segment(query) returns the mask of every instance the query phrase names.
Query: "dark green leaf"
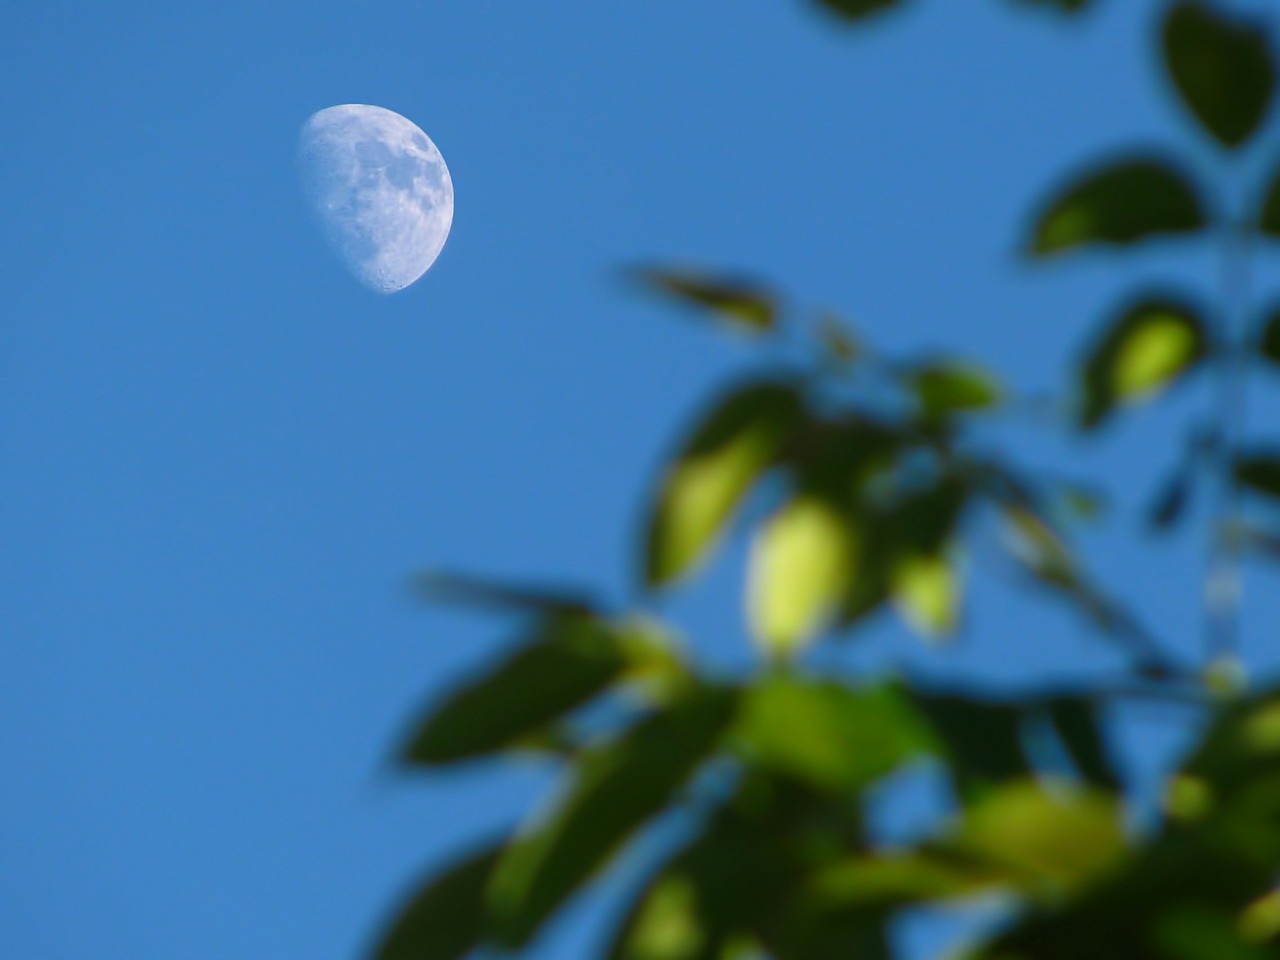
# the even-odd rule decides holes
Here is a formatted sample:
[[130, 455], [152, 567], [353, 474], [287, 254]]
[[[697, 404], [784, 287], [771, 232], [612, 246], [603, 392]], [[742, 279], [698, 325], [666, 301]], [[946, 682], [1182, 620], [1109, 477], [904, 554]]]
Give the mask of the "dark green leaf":
[[756, 481], [772, 465], [804, 414], [803, 400], [794, 386], [783, 383], [757, 383], [734, 391], [716, 403], [667, 470], [650, 512], [645, 560], [645, 582], [653, 587], [667, 584], [694, 569], [715, 547], [737, 508]]
[[638, 278], [648, 286], [710, 313], [737, 329], [752, 333], [759, 333], [772, 329], [777, 323], [777, 309], [773, 295], [767, 290], [751, 282], [668, 268], [650, 268], [637, 271]]
[[757, 682], [746, 693], [735, 738], [748, 764], [802, 781], [819, 790], [854, 791], [890, 773], [903, 764], [937, 749], [931, 730], [898, 692], [888, 687], [858, 690], [833, 682], [808, 680], [776, 673]]
[[1210, 134], [1229, 147], [1240, 146], [1255, 132], [1267, 114], [1273, 97], [1275, 76], [1265, 24], [1228, 15], [1220, 6], [1201, 0], [1183, 0], [1173, 6], [1164, 24], [1163, 41], [1166, 67], [1185, 105]]
[[544, 922], [626, 842], [630, 835], [666, 807], [716, 745], [733, 716], [736, 700], [732, 692], [716, 688], [700, 688], [644, 719], [616, 741], [590, 751], [579, 762], [567, 795], [548, 816], [541, 817], [512, 844], [496, 869], [489, 894], [499, 940], [507, 946], [521, 946], [528, 941]]
[[913, 691], [913, 699], [932, 725], [937, 738], [943, 743], [962, 788], [997, 782], [1028, 774], [1029, 768], [1022, 742], [1023, 709], [1018, 705], [974, 699], [964, 696]]
[[485, 935], [487, 923], [485, 892], [490, 876], [501, 852], [501, 847], [489, 847], [453, 865], [435, 876], [410, 900], [401, 908], [398, 916], [372, 955], [375, 960], [460, 960], [470, 954]]
[[1236, 480], [1246, 487], [1272, 498], [1280, 499], [1280, 450], [1251, 450], [1237, 455], [1234, 468]]
[[1096, 700], [1080, 697], [1061, 697], [1049, 701], [1047, 705], [1051, 722], [1079, 773], [1091, 783], [1112, 790], [1119, 789], [1120, 783], [1107, 747], [1104, 728]]
[[1205, 217], [1198, 197], [1183, 175], [1163, 161], [1151, 159], [1127, 159], [1087, 175], [1072, 185], [1038, 217], [1028, 252], [1037, 255], [1048, 255], [1091, 244], [1127, 244], [1159, 235], [1192, 232], [1204, 226]]
[[993, 375], [977, 366], [955, 362], [934, 364], [920, 368], [911, 375], [910, 383], [925, 416], [932, 420], [955, 414], [985, 409], [998, 405], [1002, 397], [1000, 385]]
[[484, 579], [440, 571], [430, 571], [415, 577], [414, 586], [429, 602], [446, 603], [521, 612], [552, 613], [558, 612], [588, 614], [594, 609], [594, 604], [586, 597], [571, 593], [499, 583]]
[[1110, 322], [1103, 334], [1090, 348], [1081, 366], [1079, 387], [1082, 398], [1081, 425], [1086, 429], [1097, 427], [1116, 406], [1134, 403], [1158, 394], [1188, 373], [1206, 354], [1208, 348], [1206, 326], [1196, 310], [1185, 302], [1166, 297], [1152, 297], [1132, 305]]
[[1273, 237], [1280, 236], [1280, 168], [1277, 168], [1273, 173], [1261, 206], [1258, 216], [1258, 227], [1265, 233]]
[[898, 0], [817, 0], [823, 7], [844, 19], [854, 21], [886, 10], [897, 5]]
[[1093, 0], [1019, 0], [1026, 5], [1035, 6], [1051, 6], [1056, 7], [1063, 11], [1070, 12], [1077, 12], [1086, 9]]
[[[1280, 310], [1271, 314], [1264, 323], [1257, 340], [1256, 349], [1261, 357], [1273, 365], [1280, 366]], [[1276, 233], [1280, 233], [1279, 227]]]
[[597, 696], [618, 679], [628, 665], [628, 655], [615, 632], [605, 624], [589, 617], [558, 615], [544, 620], [534, 638], [481, 678], [461, 687], [431, 712], [404, 750], [404, 759], [411, 764], [439, 765], [489, 754], [505, 748], [522, 737], [539, 734], [549, 724]]

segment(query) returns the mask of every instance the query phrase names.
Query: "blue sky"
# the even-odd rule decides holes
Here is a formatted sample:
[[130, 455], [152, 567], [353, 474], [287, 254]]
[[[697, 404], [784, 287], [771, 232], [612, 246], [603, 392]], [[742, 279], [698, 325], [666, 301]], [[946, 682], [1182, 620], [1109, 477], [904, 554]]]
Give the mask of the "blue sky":
[[[423, 566], [593, 586], [615, 600], [629, 595], [637, 506], [684, 416], [729, 372], [754, 363], [755, 351], [634, 294], [619, 267], [655, 257], [758, 271], [812, 306], [835, 306], [884, 349], [961, 349], [981, 356], [1023, 390], [1060, 386], [1068, 357], [1104, 311], [1135, 284], [1178, 278], [1210, 291], [1213, 257], [1195, 244], [1157, 244], [1114, 262], [1089, 255], [1034, 268], [1012, 256], [1030, 204], [1070, 169], [1118, 147], [1151, 144], [1207, 157], [1153, 71], [1150, 3], [1110, 2], [1072, 22], [996, 0], [924, 0], [864, 31], [840, 31], [799, 0], [467, 2], [81, 3], [45, 0], [0, 15], [2, 265], [0, 269], [0, 632], [6, 653], [0, 675], [0, 942], [12, 960], [354, 957], [409, 879], [525, 809], [547, 779], [535, 770], [471, 770], [431, 777], [393, 775], [384, 761], [395, 736], [430, 697], [513, 638], [500, 621], [418, 606], [405, 584]], [[405, 293], [379, 298], [348, 277], [309, 219], [293, 167], [297, 131], [312, 111], [346, 101], [379, 104], [408, 116], [433, 138], [449, 164], [458, 198], [452, 236], [430, 273]], [[1100, 478], [1116, 493], [1113, 519], [1085, 543], [1104, 577], [1129, 577], [1145, 617], [1193, 650], [1201, 547], [1193, 538], [1135, 546], [1129, 508], [1164, 469], [1179, 419], [1205, 399], [1195, 388], [1088, 443], [1032, 440], [1016, 423], [996, 432], [1026, 445], [1028, 462]], [[1104, 663], [1073, 622], [975, 574], [973, 613], [956, 647], [921, 662], [1013, 680]], [[709, 659], [738, 663], [747, 655], [739, 613], [740, 556], [734, 551], [668, 608]], [[535, 952], [540, 958], [581, 956], [610, 914], [599, 902], [571, 914]], [[1250, 653], [1266, 660], [1269, 580], [1255, 576]], [[901, 631], [889, 625], [852, 658], [915, 656]]]

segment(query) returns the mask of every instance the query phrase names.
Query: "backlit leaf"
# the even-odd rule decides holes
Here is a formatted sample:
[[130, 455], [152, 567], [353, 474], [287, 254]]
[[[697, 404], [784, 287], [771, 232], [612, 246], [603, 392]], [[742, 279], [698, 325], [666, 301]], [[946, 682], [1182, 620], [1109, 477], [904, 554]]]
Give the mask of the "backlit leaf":
[[562, 904], [611, 859], [636, 830], [665, 807], [717, 745], [735, 710], [733, 692], [704, 686], [650, 714], [616, 741], [594, 749], [580, 758], [565, 796], [550, 812], [539, 818], [511, 844], [497, 866], [490, 888], [490, 902], [499, 942], [512, 947], [522, 946]]
[[1181, 173], [1161, 160], [1138, 158], [1120, 161], [1103, 170], [1087, 174], [1051, 203], [1037, 219], [1029, 250], [1034, 255], [1048, 255], [1091, 244], [1128, 244], [1160, 235], [1192, 232], [1204, 226], [1205, 217], [1195, 190]]
[[854, 569], [856, 550], [855, 536], [848, 520], [822, 498], [801, 495], [778, 510], [765, 524], [752, 545], [747, 591], [747, 607], [753, 634], [765, 651], [774, 656], [786, 656], [810, 641], [832, 622]]
[[651, 587], [666, 584], [692, 571], [714, 548], [746, 493], [772, 463], [803, 415], [803, 405], [797, 390], [789, 384], [763, 383], [736, 390], [721, 400], [699, 426], [665, 474], [649, 517], [644, 579]]
[[922, 635], [929, 638], [939, 638], [955, 630], [959, 614], [961, 595], [961, 583], [959, 574], [955, 566], [943, 552], [931, 554], [920, 554], [905, 556], [895, 565], [892, 576], [892, 588], [895, 603], [904, 618]]
[[469, 955], [486, 934], [487, 920], [485, 891], [502, 847], [491, 847], [482, 850], [448, 868], [434, 877], [400, 909], [399, 914], [371, 956], [376, 960], [459, 960]]
[[801, 781], [821, 790], [854, 791], [894, 771], [901, 765], [938, 748], [931, 730], [906, 700], [891, 688], [854, 689], [834, 682], [810, 680], [788, 675], [777, 674], [761, 679], [746, 692], [735, 737], [747, 763]]
[[1228, 147], [1239, 147], [1257, 130], [1269, 110], [1274, 91], [1275, 73], [1265, 23], [1229, 15], [1221, 6], [1201, 0], [1183, 0], [1172, 7], [1163, 27], [1164, 63], [1182, 100], [1204, 129]]
[[439, 765], [489, 754], [505, 748], [521, 737], [538, 734], [544, 727], [603, 692], [620, 677], [630, 660], [616, 633], [607, 624], [593, 618], [566, 614], [544, 619], [533, 638], [484, 675], [457, 688], [443, 703], [433, 709], [403, 750], [404, 761], [414, 764]]
[[1135, 403], [1157, 395], [1187, 373], [1207, 352], [1206, 326], [1196, 311], [1185, 303], [1162, 297], [1143, 300], [1128, 308], [1113, 320], [1087, 353], [1080, 372], [1080, 389], [1082, 396], [1081, 424], [1087, 429], [1097, 427], [1116, 406]]

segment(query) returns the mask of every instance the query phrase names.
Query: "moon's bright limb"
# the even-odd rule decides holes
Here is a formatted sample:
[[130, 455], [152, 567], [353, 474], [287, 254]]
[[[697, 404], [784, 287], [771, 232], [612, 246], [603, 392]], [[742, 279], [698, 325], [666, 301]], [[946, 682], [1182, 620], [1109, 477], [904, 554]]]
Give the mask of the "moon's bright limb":
[[330, 243], [361, 283], [380, 293], [394, 293], [417, 281], [432, 264], [444, 245], [452, 223], [454, 198], [451, 176], [437, 147], [418, 126], [396, 112], [375, 105], [345, 104], [317, 111], [303, 126], [299, 144], [299, 158], [305, 189]]

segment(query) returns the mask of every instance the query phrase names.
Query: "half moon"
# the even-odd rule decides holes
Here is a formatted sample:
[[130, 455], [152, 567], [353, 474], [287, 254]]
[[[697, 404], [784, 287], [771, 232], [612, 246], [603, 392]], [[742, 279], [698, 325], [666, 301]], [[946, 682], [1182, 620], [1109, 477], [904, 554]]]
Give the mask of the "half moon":
[[450, 174], [437, 147], [421, 129], [399, 113], [373, 105], [345, 104], [318, 111], [304, 125], [299, 140], [299, 161], [305, 191], [330, 244], [357, 279], [376, 292], [387, 294], [401, 290], [418, 280], [436, 260], [449, 234], [453, 216], [454, 194]]

